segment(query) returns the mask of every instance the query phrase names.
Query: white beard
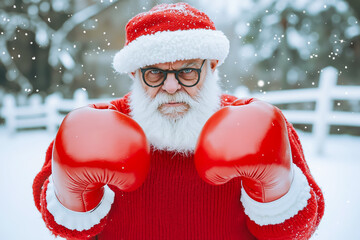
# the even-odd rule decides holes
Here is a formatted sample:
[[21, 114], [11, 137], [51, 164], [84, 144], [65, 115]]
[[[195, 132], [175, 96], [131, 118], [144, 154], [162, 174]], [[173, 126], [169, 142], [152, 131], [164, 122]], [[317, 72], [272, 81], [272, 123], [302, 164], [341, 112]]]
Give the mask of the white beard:
[[[220, 107], [220, 102], [221, 90], [218, 81], [219, 79], [217, 69], [213, 74], [209, 64], [207, 64], [207, 74], [204, 82], [195, 99], [190, 97], [186, 92], [177, 92], [171, 95], [160, 91], [153, 99], [148, 96], [142, 85], [138, 74], [136, 74], [133, 84], [129, 102], [131, 111], [130, 114], [135, 121], [142, 127], [150, 143], [155, 149], [180, 152], [186, 154], [193, 152], [195, 148], [199, 135], [205, 123]], [[187, 112], [180, 117], [176, 118], [170, 118], [159, 112], [159, 106], [170, 101], [183, 102], [187, 103], [190, 107]], [[171, 107], [173, 112], [181, 112], [185, 108], [181, 106], [179, 107]]]

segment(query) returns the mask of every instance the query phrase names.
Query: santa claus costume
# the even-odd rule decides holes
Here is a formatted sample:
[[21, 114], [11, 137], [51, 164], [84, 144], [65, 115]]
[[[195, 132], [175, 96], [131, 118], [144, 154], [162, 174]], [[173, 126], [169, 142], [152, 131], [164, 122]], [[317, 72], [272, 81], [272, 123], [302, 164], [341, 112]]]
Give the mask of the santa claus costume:
[[[194, 159], [194, 154], [198, 138], [205, 123], [217, 110], [232, 106], [244, 106], [253, 102], [253, 99], [238, 99], [232, 96], [221, 94], [217, 72], [212, 74], [207, 62], [208, 73], [204, 84], [195, 100], [181, 94], [175, 94], [176, 101], [186, 101], [191, 107], [188, 113], [179, 119], [166, 119], [157, 110], [160, 100], [148, 98], [139, 81], [139, 76], [135, 76], [132, 91], [120, 99], [114, 101], [107, 105], [92, 105], [92, 108], [108, 108], [126, 115], [135, 120], [143, 129], [150, 144], [150, 162], [149, 171], [143, 183], [134, 191], [123, 191], [112, 185], [103, 186], [103, 194], [100, 204], [90, 211], [78, 212], [66, 208], [57, 197], [53, 180], [53, 142], [49, 145], [43, 167], [34, 180], [33, 191], [36, 206], [41, 213], [46, 225], [54, 235], [70, 239], [204, 239], [309, 239], [319, 224], [324, 212], [324, 199], [321, 191], [311, 174], [306, 162], [299, 138], [291, 124], [285, 121], [290, 148], [293, 176], [290, 188], [286, 194], [280, 198], [269, 202], [256, 201], [243, 188], [241, 178], [235, 178], [224, 184], [216, 186], [206, 183], [199, 175]], [[138, 15], [129, 21], [126, 27], [127, 38], [124, 48], [114, 56], [114, 68], [120, 73], [131, 73], [142, 67], [154, 64], [189, 59], [218, 59], [220, 65], [227, 56], [229, 49], [229, 42], [222, 32], [218, 31], [206, 14], [184, 3], [158, 5], [149, 11]], [[225, 134], [219, 141], [231, 141]], [[119, 154], [123, 150], [118, 146]]]

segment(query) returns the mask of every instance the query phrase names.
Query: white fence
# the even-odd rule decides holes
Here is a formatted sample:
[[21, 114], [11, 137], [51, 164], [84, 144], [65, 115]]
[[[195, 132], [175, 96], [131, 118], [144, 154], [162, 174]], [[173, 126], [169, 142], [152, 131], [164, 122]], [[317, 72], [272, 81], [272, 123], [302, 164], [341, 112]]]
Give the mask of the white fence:
[[81, 89], [77, 89], [74, 94], [73, 99], [63, 99], [60, 94], [53, 94], [48, 96], [43, 103], [41, 96], [35, 94], [30, 97], [29, 104], [22, 106], [17, 106], [15, 97], [12, 95], [5, 95], [3, 103], [3, 107], [1, 114], [5, 119], [6, 127], [10, 133], [13, 133], [20, 129], [39, 128], [46, 128], [49, 132], [54, 133], [56, 132], [63, 119], [67, 113], [76, 108], [84, 106], [91, 103], [109, 102], [113, 99], [89, 99], [87, 92]]
[[[318, 88], [292, 90], [270, 91], [272, 92], [250, 94], [246, 88], [238, 88], [234, 94], [239, 97], [255, 97], [264, 100], [273, 104], [285, 104], [298, 103], [315, 102], [315, 111], [299, 110], [283, 110], [284, 114], [291, 123], [296, 124], [311, 124], [313, 127], [313, 134], [317, 144], [316, 149], [321, 155], [323, 143], [329, 133], [330, 127], [332, 125], [353, 126], [360, 127], [360, 113], [334, 111], [333, 106], [335, 101], [344, 100], [349, 101], [353, 100], [360, 101], [360, 86], [336, 86], [338, 73], [336, 69], [332, 67], [328, 67], [322, 70]], [[25, 106], [17, 106], [15, 98], [11, 95], [5, 95], [3, 103], [3, 108], [0, 114], [4, 117], [7, 129], [11, 132], [15, 132], [20, 129], [43, 127], [53, 134], [57, 129], [65, 115], [75, 108], [96, 102], [108, 102], [113, 99], [89, 99], [86, 91], [80, 89], [75, 92], [73, 99], [64, 99], [58, 94], [54, 94], [47, 97], [44, 102], [39, 95], [33, 95], [29, 100], [29, 104]]]
[[294, 124], [310, 124], [314, 127], [312, 131], [316, 144], [315, 148], [318, 154], [322, 154], [323, 148], [323, 144], [330, 131], [330, 126], [332, 125], [351, 126], [360, 127], [360, 113], [339, 111], [333, 111], [334, 101], [353, 101], [351, 100], [360, 101], [360, 86], [337, 86], [338, 71], [332, 67], [327, 67], [322, 70], [319, 81], [319, 87], [308, 89], [286, 90], [266, 92], [262, 93], [250, 94], [246, 89], [240, 88], [236, 91], [235, 95], [239, 97], [255, 97], [273, 104], [285, 104], [300, 103], [315, 102], [315, 111], [303, 110], [282, 110], [288, 121]]

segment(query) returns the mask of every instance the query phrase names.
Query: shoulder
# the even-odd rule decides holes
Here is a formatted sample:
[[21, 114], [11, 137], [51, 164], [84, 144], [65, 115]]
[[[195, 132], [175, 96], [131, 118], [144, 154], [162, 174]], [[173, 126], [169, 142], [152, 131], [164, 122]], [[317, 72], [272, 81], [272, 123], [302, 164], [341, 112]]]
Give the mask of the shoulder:
[[232, 95], [224, 94], [222, 94], [221, 97], [221, 107], [234, 106], [238, 106], [247, 104], [256, 99], [252, 98], [239, 98]]
[[131, 93], [130, 92], [121, 98], [111, 101], [110, 104], [112, 104], [118, 111], [127, 115], [129, 115], [131, 110], [130, 111], [130, 106], [129, 102], [130, 100], [129, 98]]
[[223, 107], [227, 106], [231, 106], [233, 102], [237, 100], [238, 98], [234, 96], [226, 94], [222, 94], [221, 97], [221, 106]]

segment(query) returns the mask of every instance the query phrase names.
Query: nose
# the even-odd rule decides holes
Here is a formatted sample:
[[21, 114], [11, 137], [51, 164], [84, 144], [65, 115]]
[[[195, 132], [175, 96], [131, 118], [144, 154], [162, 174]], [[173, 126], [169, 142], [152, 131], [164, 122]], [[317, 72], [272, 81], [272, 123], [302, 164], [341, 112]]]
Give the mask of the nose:
[[174, 94], [177, 90], [181, 89], [181, 86], [175, 77], [175, 74], [173, 73], [169, 73], [167, 76], [167, 78], [161, 88], [170, 94]]

